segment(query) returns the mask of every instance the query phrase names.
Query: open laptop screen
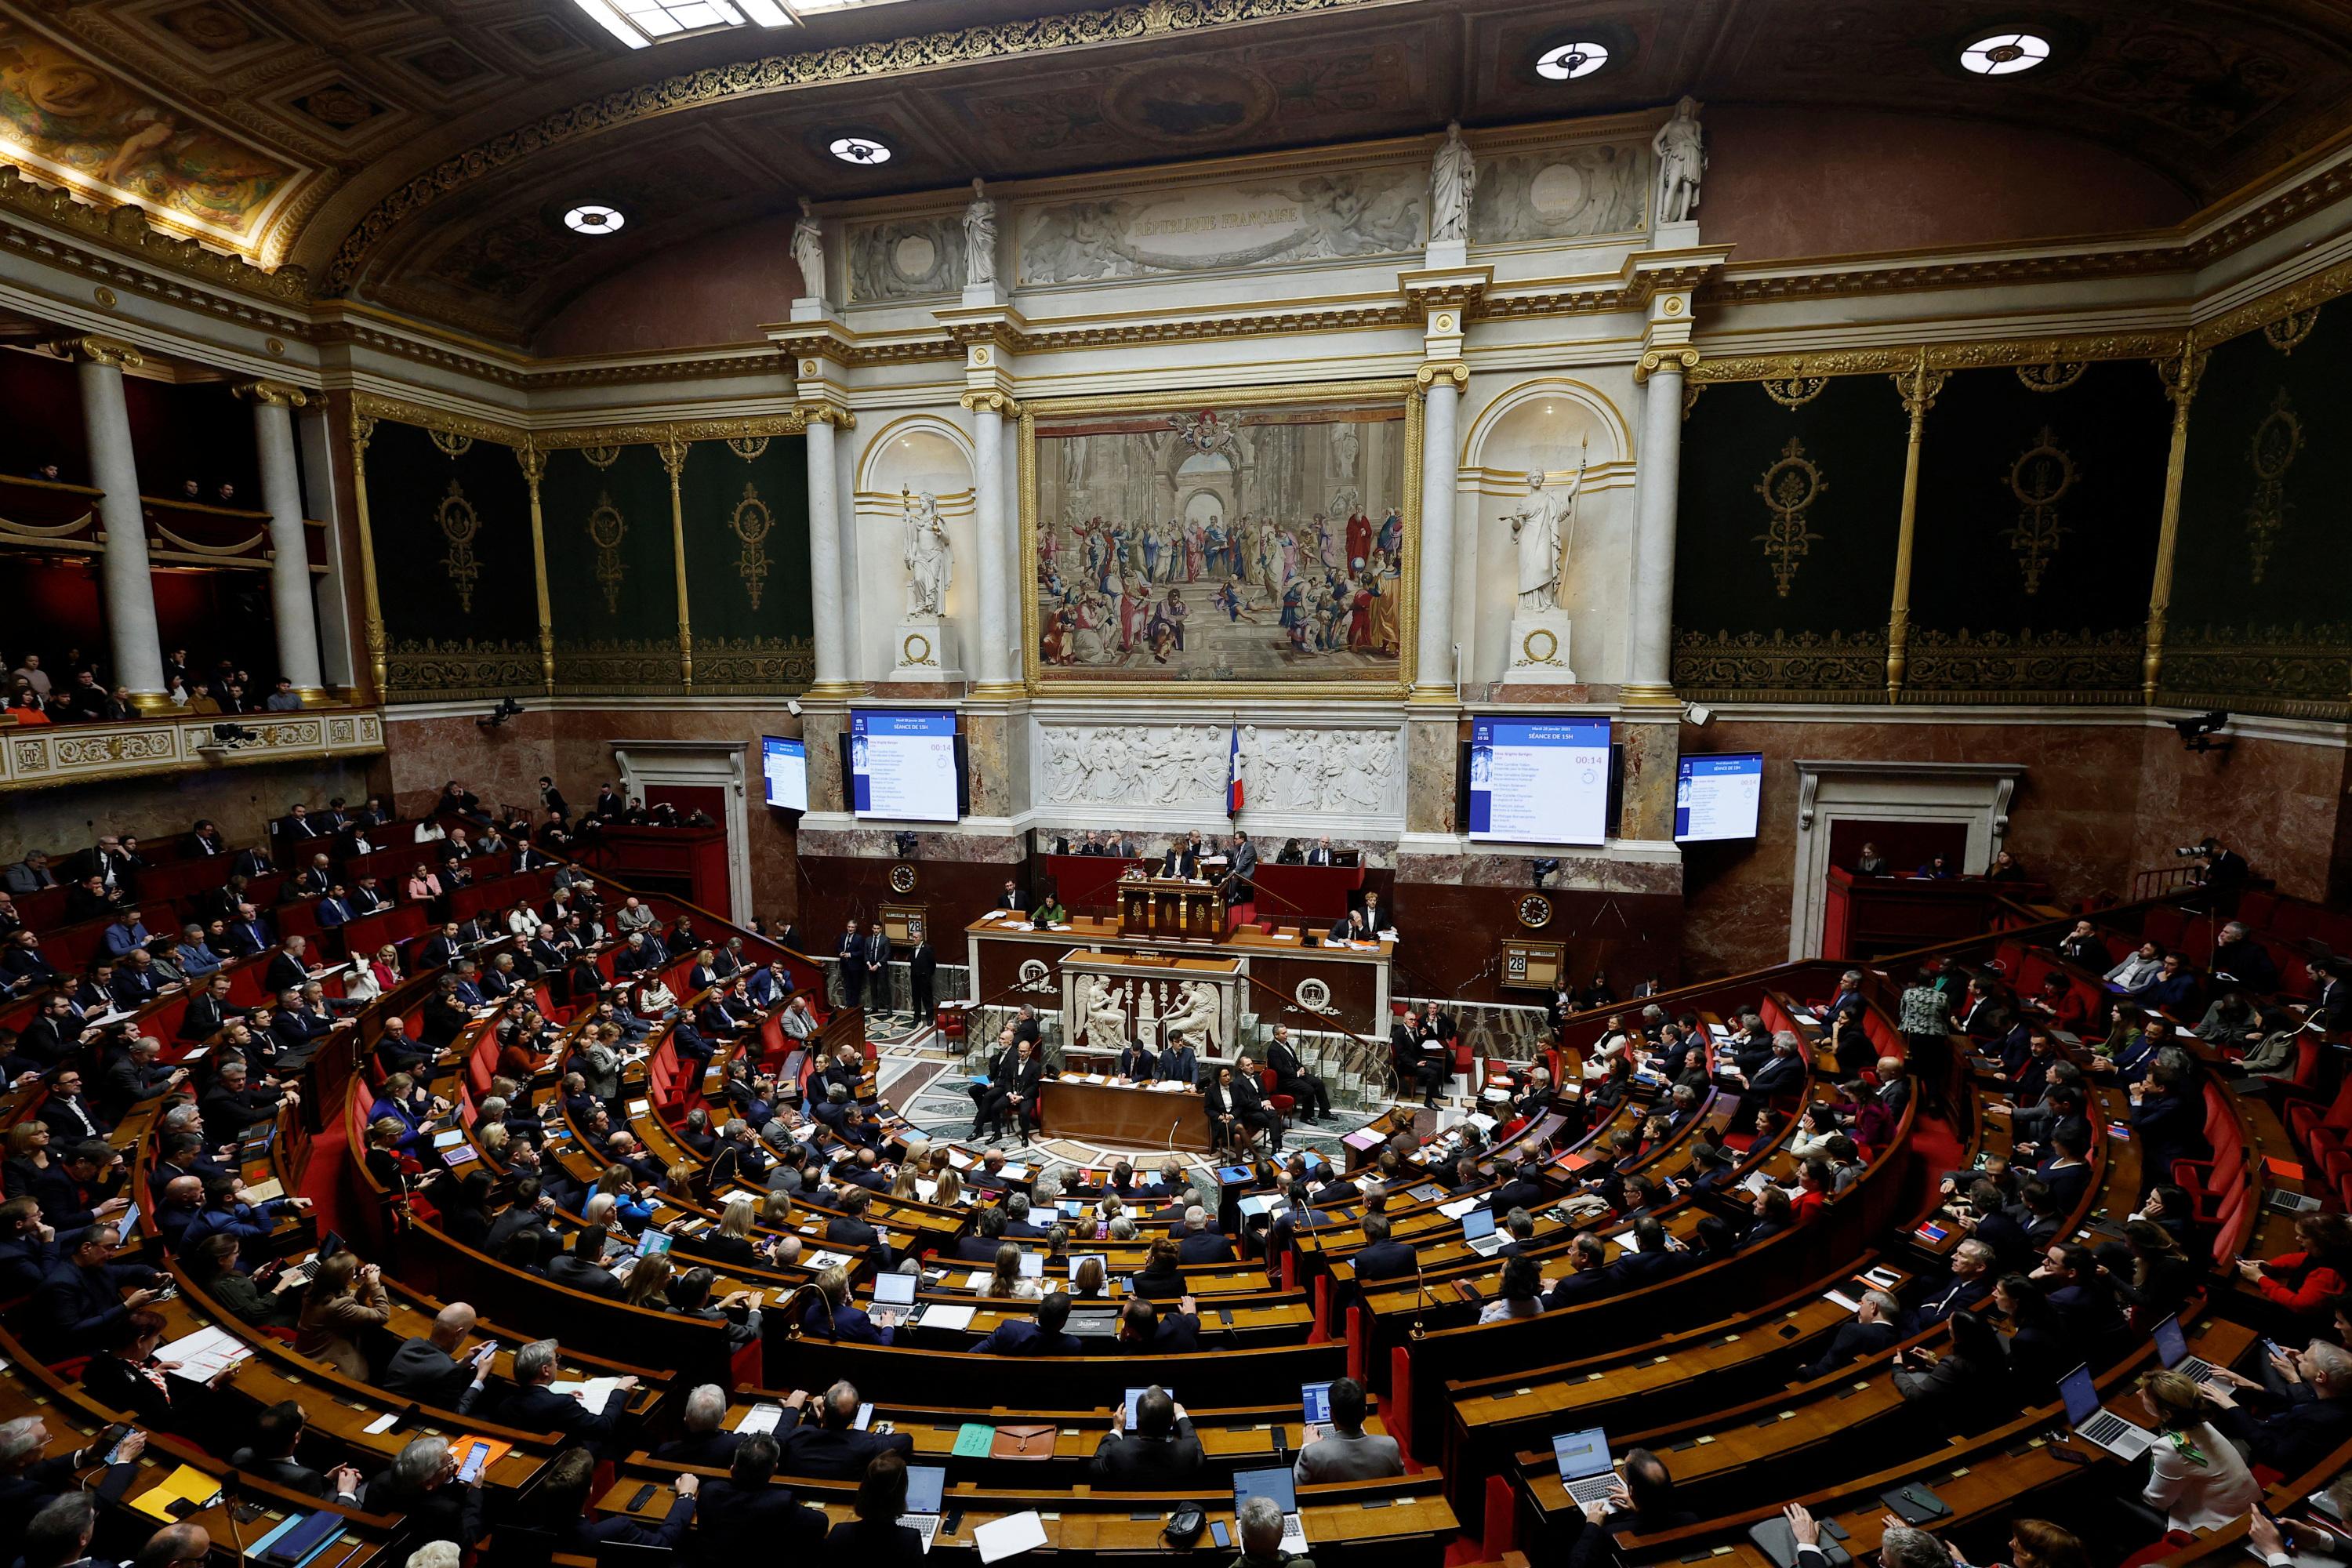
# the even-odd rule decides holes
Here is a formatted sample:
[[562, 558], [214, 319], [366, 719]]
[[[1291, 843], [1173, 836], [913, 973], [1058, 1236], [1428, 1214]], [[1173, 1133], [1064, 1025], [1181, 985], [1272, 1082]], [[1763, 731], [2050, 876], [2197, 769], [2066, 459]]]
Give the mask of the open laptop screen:
[[2061, 1378], [2058, 1385], [2070, 1426], [2079, 1427], [2091, 1419], [2101, 1408], [2096, 1385], [2085, 1363], [2078, 1365]]
[[874, 1300], [878, 1305], [902, 1307], [911, 1305], [915, 1300], [918, 1279], [912, 1275], [891, 1271], [876, 1275], [873, 1281]]
[[2162, 1366], [2168, 1369], [2178, 1367], [2189, 1354], [2177, 1315], [2165, 1318], [2155, 1325], [2152, 1335]]
[[1556, 1436], [1553, 1441], [1555, 1457], [1562, 1481], [1572, 1481], [1599, 1474], [1612, 1467], [1604, 1428], [1591, 1428]]
[[1496, 1227], [1496, 1218], [1492, 1209], [1484, 1207], [1471, 1210], [1465, 1214], [1462, 1223], [1465, 1241], [1475, 1241], [1494, 1234]]
[[1264, 1496], [1273, 1500], [1284, 1514], [1295, 1513], [1297, 1509], [1291, 1470], [1286, 1468], [1237, 1472], [1234, 1479], [1234, 1500], [1236, 1515], [1254, 1496]]
[[944, 1467], [911, 1466], [906, 1469], [907, 1493], [905, 1512], [918, 1514], [935, 1514], [940, 1512], [945, 1476]]
[[1330, 1424], [1330, 1383], [1324, 1382], [1302, 1384], [1302, 1405], [1305, 1424], [1318, 1426]]

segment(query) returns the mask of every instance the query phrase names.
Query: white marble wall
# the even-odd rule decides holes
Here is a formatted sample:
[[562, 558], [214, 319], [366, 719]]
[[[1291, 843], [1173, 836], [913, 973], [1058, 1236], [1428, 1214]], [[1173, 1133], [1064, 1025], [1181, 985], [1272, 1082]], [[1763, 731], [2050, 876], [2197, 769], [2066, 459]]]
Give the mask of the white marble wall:
[[1225, 793], [1230, 752], [1237, 725], [1245, 806], [1236, 824], [1256, 837], [1388, 835], [1403, 828], [1404, 768], [1401, 717], [1357, 719], [1264, 706], [1172, 714], [1168, 704], [1129, 705], [1035, 715], [1030, 733], [1033, 821], [1041, 828], [1130, 827], [1147, 834], [1195, 827], [1221, 831], [1229, 827]]

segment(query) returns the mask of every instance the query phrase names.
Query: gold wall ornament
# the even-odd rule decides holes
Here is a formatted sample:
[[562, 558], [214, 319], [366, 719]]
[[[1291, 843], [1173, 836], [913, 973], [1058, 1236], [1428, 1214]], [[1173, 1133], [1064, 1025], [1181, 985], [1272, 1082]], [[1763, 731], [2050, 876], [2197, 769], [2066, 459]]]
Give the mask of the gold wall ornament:
[[363, 607], [363, 636], [368, 653], [373, 699], [384, 701], [387, 689], [387, 641], [380, 598], [368, 493], [365, 458], [376, 421], [363, 413], [360, 403], [355, 399], [350, 415], [349, 426], [353, 479], [355, 522], [358, 535]]
[[759, 610], [765, 581], [772, 564], [764, 548], [764, 541], [773, 526], [772, 514], [751, 483], [746, 482], [743, 497], [730, 514], [730, 527], [742, 544], [736, 571], [743, 581], [751, 609]]
[[1682, 416], [1686, 422], [1701, 395], [1707, 390], [1709, 384], [1694, 379], [1685, 379], [1682, 409]]
[[2031, 446], [2013, 461], [2008, 479], [2009, 488], [2021, 507], [2016, 524], [2003, 532], [2021, 567], [2023, 593], [2037, 595], [2043, 574], [2070, 528], [2060, 521], [2057, 504], [2074, 487], [2081, 476], [2071, 456], [2057, 446], [2053, 429], [2045, 425]]
[[470, 615], [475, 586], [481, 571], [472, 547], [480, 527], [479, 516], [464, 495], [457, 479], [451, 479], [446, 494], [436, 510], [435, 521], [450, 548], [441, 563], [458, 595], [462, 611]]
[[472, 447], [474, 439], [471, 436], [438, 428], [429, 428], [427, 433], [434, 445], [447, 457], [454, 460], [465, 455]]
[[1916, 351], [1909, 370], [1893, 375], [1909, 420], [1904, 482], [1899, 513], [1895, 571], [1888, 626], [1888, 647], [1885, 671], [1887, 700], [1897, 701], [1904, 683], [1909, 632], [1908, 607], [1915, 542], [1920, 463], [1925, 421], [1950, 372], [1935, 368], [1930, 348], [1923, 346]]
[[1415, 385], [1424, 391], [1439, 381], [1448, 381], [1457, 391], [1465, 387], [1469, 377], [1469, 369], [1465, 362], [1455, 360], [1445, 362], [1433, 362], [1421, 365], [1415, 372]]
[[1772, 571], [1779, 596], [1788, 597], [1801, 559], [1810, 552], [1810, 544], [1826, 536], [1809, 531], [1809, 509], [1828, 486], [1817, 466], [1806, 458], [1800, 439], [1791, 437], [1777, 460], [1767, 468], [1753, 489], [1765, 501], [1769, 519], [1767, 531], [1752, 538], [1764, 545], [1763, 553]]
[[729, 438], [726, 444], [734, 453], [747, 462], [755, 460], [765, 452], [772, 437], [764, 436]]
[[2321, 307], [2315, 303], [2307, 310], [2297, 310], [2264, 324], [2262, 330], [2265, 342], [2283, 354], [2289, 355], [2307, 339], [2317, 324]]
[[617, 615], [626, 571], [619, 550], [627, 531], [625, 519], [613, 503], [608, 492], [600, 491], [597, 504], [586, 517], [586, 531], [597, 552], [595, 576], [603, 591], [610, 615]]
[[64, 359], [96, 363], [123, 370], [137, 370], [145, 364], [144, 355], [134, 345], [122, 340], [100, 334], [84, 334], [53, 341], [47, 345], [50, 352]]
[[1921, 700], [1959, 703], [2027, 702], [2077, 705], [2125, 705], [2137, 700], [2137, 679], [2142, 649], [2140, 627], [2123, 627], [2102, 631], [2002, 633], [1920, 628], [1916, 634], [1906, 688]]
[[2061, 391], [2074, 385], [2087, 371], [2088, 361], [2053, 361], [2038, 363], [2018, 364], [2013, 370], [2021, 384], [2031, 391], [2046, 394]]
[[1767, 396], [1782, 406], [1792, 409], [1802, 406], [1817, 398], [1826, 387], [1830, 378], [1822, 375], [1766, 378], [1759, 383]]
[[299, 409], [307, 405], [310, 396], [304, 390], [291, 384], [275, 380], [262, 379], [233, 386], [232, 395], [262, 405]]
[[1675, 629], [1671, 679], [1677, 695], [1696, 700], [1827, 701], [1868, 702], [1880, 700], [1888, 648], [1885, 630], [1813, 632], [1706, 632]]
[[583, 458], [593, 467], [601, 471], [608, 469], [616, 462], [624, 448], [615, 445], [600, 444], [581, 447], [579, 450]]
[[2286, 388], [2279, 388], [2269, 413], [2257, 426], [2250, 441], [2248, 461], [2257, 481], [2245, 515], [2252, 584], [2261, 584], [2274, 541], [2284, 527], [2294, 504], [2285, 498], [2284, 479], [2304, 447], [2304, 431]]
[[1649, 377], [1663, 369], [1670, 368], [1686, 375], [1696, 369], [1703, 358], [1696, 347], [1683, 346], [1649, 350], [1642, 354], [1634, 368], [1634, 379], [1637, 384], [1645, 383]]

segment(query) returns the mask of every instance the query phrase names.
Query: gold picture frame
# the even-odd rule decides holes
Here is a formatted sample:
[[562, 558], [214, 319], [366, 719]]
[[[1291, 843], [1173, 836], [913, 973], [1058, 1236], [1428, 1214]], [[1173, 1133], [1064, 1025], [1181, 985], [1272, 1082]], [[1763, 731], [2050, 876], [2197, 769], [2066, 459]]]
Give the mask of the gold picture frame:
[[[1021, 406], [1018, 479], [1021, 550], [1021, 615], [1025, 689], [1030, 696], [1186, 696], [1207, 701], [1309, 695], [1350, 702], [1405, 700], [1416, 677], [1424, 395], [1412, 377], [1292, 384], [1282, 387], [1217, 389], [1024, 401]], [[1035, 581], [1039, 529], [1038, 424], [1074, 416], [1242, 411], [1377, 404], [1391, 401], [1400, 409], [1405, 429], [1400, 514], [1403, 559], [1400, 574], [1399, 658], [1394, 676], [1314, 680], [1167, 679], [1043, 679], [1039, 609]]]

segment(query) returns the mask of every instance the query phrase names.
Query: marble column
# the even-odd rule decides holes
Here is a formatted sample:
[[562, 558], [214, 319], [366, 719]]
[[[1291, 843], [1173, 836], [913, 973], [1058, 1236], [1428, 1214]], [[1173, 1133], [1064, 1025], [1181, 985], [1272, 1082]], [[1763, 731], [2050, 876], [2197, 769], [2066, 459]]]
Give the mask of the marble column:
[[811, 563], [814, 674], [812, 694], [843, 694], [852, 683], [844, 585], [841, 520], [837, 496], [835, 422], [847, 416], [828, 405], [810, 407], [806, 426], [806, 459]]
[[1637, 373], [1644, 381], [1633, 563], [1634, 575], [1628, 678], [1622, 689], [1627, 702], [1672, 702], [1671, 659], [1679, 458], [1685, 371], [1696, 363], [1696, 351], [1681, 348], [1645, 353]]
[[342, 503], [334, 489], [336, 422], [323, 397], [314, 397], [297, 423], [306, 483], [304, 510], [307, 518], [326, 521], [327, 573], [313, 579], [312, 588], [317, 615], [322, 679], [331, 688], [352, 690], [357, 683], [347, 592], [352, 563], [342, 529]]
[[291, 681], [306, 706], [325, 701], [307, 541], [307, 530], [291, 414], [309, 401], [302, 390], [284, 383], [264, 380], [242, 384], [234, 390], [252, 403], [264, 509], [268, 514], [272, 554], [271, 599], [279, 677]]
[[1008, 401], [1000, 392], [966, 393], [963, 402], [974, 419], [974, 491], [978, 563], [975, 582], [978, 601], [977, 647], [972, 666], [976, 694], [1000, 695], [1011, 678], [1006, 666], [1013, 638], [1008, 617], [1013, 605], [1013, 560], [1014, 550], [1008, 531], [1003, 469], [1004, 413]]
[[1009, 405], [1003, 422], [1003, 490], [1011, 561], [1010, 576], [1011, 596], [1007, 602], [1008, 645], [1005, 653], [1006, 680], [1013, 686], [1024, 687], [1029, 644], [1022, 614], [1023, 596], [1034, 593], [1034, 569], [1031, 556], [1022, 549], [1021, 500], [1024, 489], [1020, 472], [1021, 432], [1016, 405]]
[[1417, 374], [1425, 390], [1423, 427], [1415, 682], [1412, 696], [1421, 700], [1453, 702], [1455, 690], [1455, 662], [1453, 648], [1454, 537], [1458, 404], [1468, 377], [1467, 367], [1457, 362], [1424, 365]]
[[161, 649], [132, 439], [123, 386], [123, 371], [144, 363], [137, 349], [118, 340], [85, 335], [57, 346], [76, 362], [93, 485], [104, 493], [98, 508], [106, 544], [102, 561], [103, 598], [112, 656], [113, 684], [128, 687], [135, 706], [144, 713], [164, 709]]

